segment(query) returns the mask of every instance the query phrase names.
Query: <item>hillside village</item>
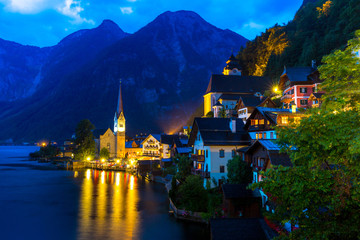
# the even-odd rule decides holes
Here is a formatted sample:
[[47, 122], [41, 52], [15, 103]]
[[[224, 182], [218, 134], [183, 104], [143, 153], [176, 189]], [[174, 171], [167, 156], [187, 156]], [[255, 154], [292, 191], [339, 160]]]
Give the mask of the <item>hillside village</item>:
[[[277, 137], [277, 127], [281, 127], [299, 123], [305, 116], [303, 109], [321, 107], [323, 92], [319, 91], [318, 87], [321, 82], [317, 68], [313, 61], [311, 67], [285, 67], [278, 84], [274, 84], [268, 77], [242, 76], [242, 69], [233, 54], [226, 62], [222, 74], [212, 74], [206, 91], [203, 96], [204, 100], [203, 116], [194, 118], [192, 126], [185, 127], [178, 133], [173, 135], [159, 134], [139, 134], [132, 138], [126, 136], [126, 125], [131, 123], [126, 122], [126, 113], [123, 106], [126, 102], [122, 96], [122, 90], [120, 82], [113, 128], [92, 130], [96, 145], [96, 155], [82, 156], [79, 162], [75, 161], [70, 163], [75, 168], [85, 161], [85, 166], [98, 169], [123, 170], [144, 174], [154, 180], [166, 173], [170, 174], [163, 181], [169, 181], [176, 172], [168, 170], [179, 164], [179, 159], [188, 159], [188, 174], [200, 177], [205, 185], [221, 188], [223, 199], [223, 206], [222, 215], [233, 218], [245, 219], [261, 217], [261, 207], [266, 211], [275, 211], [274, 202], [270, 201], [268, 194], [260, 189], [252, 191], [247, 188], [248, 183], [257, 183], [262, 181], [262, 173], [269, 169], [280, 166], [291, 167], [292, 163], [288, 154], [281, 152], [281, 148], [276, 141]], [[251, 179], [240, 184], [234, 184], [228, 179], [229, 169], [229, 161], [237, 157], [251, 169]], [[69, 158], [74, 157], [75, 142], [70, 140], [65, 142], [60, 155]], [[285, 224], [282, 229], [267, 220], [268, 225], [278, 232], [285, 231], [291, 231], [294, 226]], [[270, 230], [264, 230], [264, 234], [276, 234]], [[271, 92], [267, 96], [263, 95], [267, 92]], [[262, 224], [256, 221], [255, 225]], [[211, 225], [216, 227], [216, 222]]]

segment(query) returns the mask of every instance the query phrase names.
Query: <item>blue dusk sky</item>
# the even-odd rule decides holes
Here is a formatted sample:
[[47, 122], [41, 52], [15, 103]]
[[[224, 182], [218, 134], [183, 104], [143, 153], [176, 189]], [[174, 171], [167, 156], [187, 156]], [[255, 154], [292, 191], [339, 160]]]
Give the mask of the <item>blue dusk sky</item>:
[[78, 30], [97, 27], [105, 19], [113, 20], [120, 28], [129, 33], [133, 33], [153, 20], [160, 14], [166, 11], [189, 10], [196, 12], [208, 22], [222, 29], [229, 29], [242, 35], [251, 40], [268, 28], [277, 23], [281, 25], [293, 19], [294, 15], [301, 5], [303, 0], [0, 0], [0, 38], [20, 43], [26, 45], [31, 45], [43, 47], [55, 45], [64, 37]]

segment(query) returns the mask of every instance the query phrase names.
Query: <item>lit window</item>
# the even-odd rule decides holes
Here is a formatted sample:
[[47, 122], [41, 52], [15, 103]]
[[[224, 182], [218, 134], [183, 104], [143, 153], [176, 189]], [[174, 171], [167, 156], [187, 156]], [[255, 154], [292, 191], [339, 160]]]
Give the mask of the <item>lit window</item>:
[[267, 137], [267, 135], [265, 131], [263, 136], [265, 140]]
[[219, 156], [220, 158], [224, 158], [225, 156], [225, 150], [221, 149], [220, 151], [219, 149]]
[[288, 124], [288, 116], [285, 116], [281, 117], [281, 123], [284, 124]]
[[264, 119], [260, 119], [259, 122], [260, 125], [262, 125], [266, 122], [265, 121]]
[[255, 125], [258, 125], [258, 119], [255, 119], [254, 121]]
[[274, 133], [272, 132], [270, 132], [270, 138], [273, 139], [274, 137]]
[[262, 133], [259, 133], [259, 139], [262, 139], [263, 135]]

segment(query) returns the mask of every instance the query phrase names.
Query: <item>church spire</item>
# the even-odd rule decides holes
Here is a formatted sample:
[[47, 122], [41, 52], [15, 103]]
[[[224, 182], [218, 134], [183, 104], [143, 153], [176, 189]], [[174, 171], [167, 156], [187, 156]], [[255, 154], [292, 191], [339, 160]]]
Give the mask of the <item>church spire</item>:
[[119, 117], [121, 113], [122, 111], [123, 113], [123, 107], [122, 96], [121, 81], [120, 79], [119, 92], [118, 97], [117, 112], [117, 117]]

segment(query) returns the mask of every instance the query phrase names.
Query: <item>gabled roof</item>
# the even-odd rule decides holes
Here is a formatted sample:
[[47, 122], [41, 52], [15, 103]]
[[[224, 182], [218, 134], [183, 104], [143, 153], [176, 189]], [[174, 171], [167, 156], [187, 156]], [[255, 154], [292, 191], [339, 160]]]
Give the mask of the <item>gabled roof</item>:
[[[224, 118], [195, 118], [193, 123], [193, 127], [191, 133], [189, 141], [189, 145], [193, 145], [195, 141], [198, 132], [200, 132], [201, 137], [205, 145], [217, 145], [221, 146], [230, 145], [245, 145], [249, 144], [250, 138], [247, 132], [243, 129], [244, 125], [242, 120], [237, 118], [236, 119]], [[237, 132], [233, 133], [230, 128], [230, 121], [236, 120], [236, 131]]]
[[[226, 100], [234, 100], [238, 101], [239, 99], [243, 94], [222, 94], [219, 98], [219, 99]], [[247, 95], [253, 95], [251, 94], [244, 94]]]
[[213, 74], [210, 79], [208, 87], [205, 94], [212, 92], [227, 93], [250, 93], [263, 92], [271, 86], [271, 79], [264, 77], [250, 76], [228, 75], [217, 74]]
[[159, 134], [149, 134], [141, 143], [142, 146], [146, 140], [147, 141], [148, 138], [152, 137], [156, 139], [156, 140], [160, 142], [161, 138], [161, 135]]
[[258, 140], [251, 145], [246, 152], [247, 154], [251, 154], [256, 151], [259, 147], [261, 147], [265, 148], [268, 152], [269, 159], [271, 164], [275, 166], [279, 166], [280, 165], [284, 166], [291, 167], [292, 165], [290, 158], [286, 153], [280, 153], [280, 146], [273, 140], [267, 140], [261, 139], [263, 140]]
[[286, 74], [290, 81], [293, 82], [309, 81], [308, 76], [316, 70], [311, 67], [291, 67], [289, 68], [284, 68], [284, 70], [281, 77]]
[[256, 114], [257, 113], [259, 112], [260, 113], [268, 120], [274, 124], [277, 124], [276, 120], [277, 118], [277, 114], [280, 113], [291, 113], [291, 110], [289, 109], [272, 108], [262, 107], [256, 107], [252, 113], [247, 120], [245, 125], [245, 129], [249, 129], [248, 128], [251, 122], [251, 118], [252, 120]]
[[321, 99], [324, 94], [325, 93], [312, 93], [313, 96], [317, 99]]
[[174, 139], [179, 138], [179, 135], [168, 135], [165, 134], [161, 135], [160, 143], [161, 142], [163, 144], [167, 144], [171, 146], [173, 143]]

